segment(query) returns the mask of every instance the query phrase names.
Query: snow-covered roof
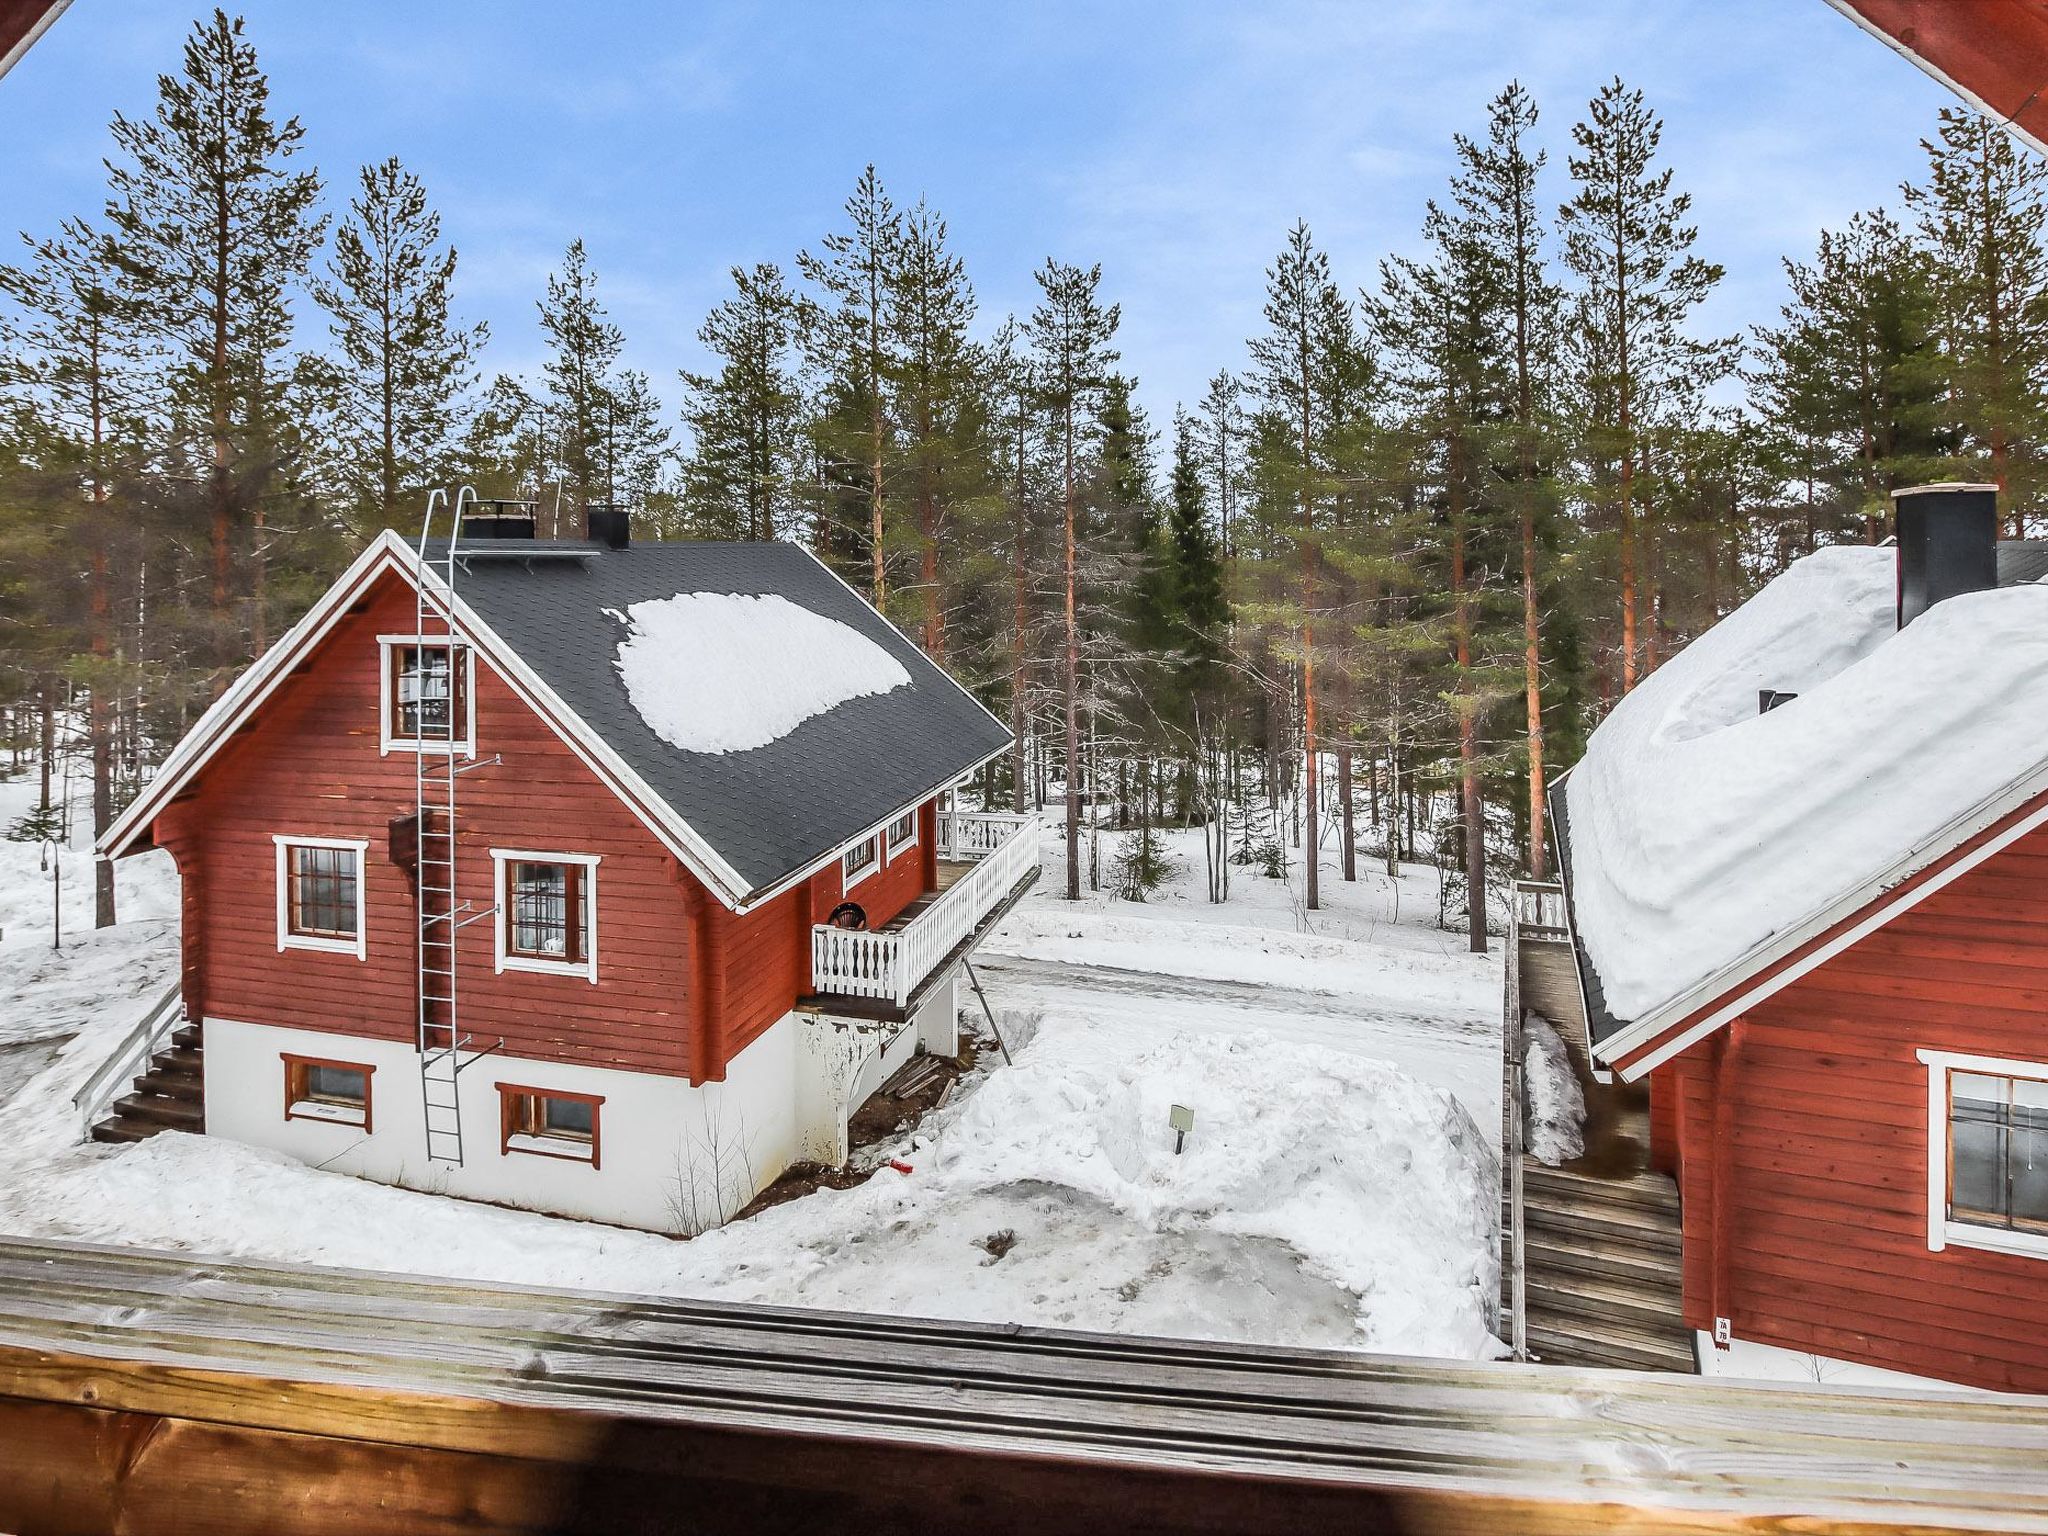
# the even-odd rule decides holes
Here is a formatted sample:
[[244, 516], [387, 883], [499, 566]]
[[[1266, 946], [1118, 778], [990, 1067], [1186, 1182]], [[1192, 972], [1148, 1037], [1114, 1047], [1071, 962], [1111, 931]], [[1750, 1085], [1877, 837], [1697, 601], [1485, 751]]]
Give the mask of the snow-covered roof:
[[[1565, 786], [1573, 922], [1610, 1043], [1652, 1021], [1660, 1028], [1713, 1001], [1776, 941], [1823, 927], [1845, 899], [1880, 891], [1962, 841], [2032, 778], [2048, 778], [2048, 734], [2040, 724], [2048, 690], [2048, 586], [2028, 583], [1945, 599], [1900, 631], [1895, 627], [1896, 555], [1892, 549], [1840, 546], [1808, 555], [1643, 681], [1600, 725]], [[1798, 695], [1760, 714], [1760, 689]]]

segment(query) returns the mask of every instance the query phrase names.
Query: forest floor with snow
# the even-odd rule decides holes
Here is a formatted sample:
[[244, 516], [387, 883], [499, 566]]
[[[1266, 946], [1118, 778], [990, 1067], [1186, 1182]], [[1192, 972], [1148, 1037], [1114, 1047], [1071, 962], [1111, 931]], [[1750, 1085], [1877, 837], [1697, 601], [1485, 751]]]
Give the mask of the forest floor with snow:
[[[1376, 867], [1351, 886], [1324, 872], [1325, 912], [1304, 913], [1297, 885], [1237, 869], [1227, 906], [1205, 902], [1199, 841], [1169, 837], [1176, 873], [1146, 903], [1061, 899], [1063, 846], [1049, 825], [1043, 881], [993, 936], [977, 966], [1016, 1061], [989, 1054], [946, 1104], [896, 1136], [915, 1172], [880, 1171], [852, 1189], [824, 1189], [688, 1241], [375, 1185], [222, 1140], [171, 1133], [125, 1148], [83, 1142], [69, 1098], [176, 972], [176, 878], [160, 853], [118, 865], [122, 922], [92, 932], [89, 854], [65, 856], [63, 949], [50, 948], [48, 884], [34, 843], [0, 840], [0, 1099], [10, 1130], [0, 1149], [0, 1231], [470, 1279], [1151, 1334], [1472, 1358], [1494, 1354], [1500, 964], [1436, 928], [1435, 873], [1415, 866], [1394, 882]], [[0, 831], [31, 804], [31, 782], [0, 782]], [[1166, 1121], [1172, 1103], [1195, 1109], [1195, 1131], [1178, 1157]]]

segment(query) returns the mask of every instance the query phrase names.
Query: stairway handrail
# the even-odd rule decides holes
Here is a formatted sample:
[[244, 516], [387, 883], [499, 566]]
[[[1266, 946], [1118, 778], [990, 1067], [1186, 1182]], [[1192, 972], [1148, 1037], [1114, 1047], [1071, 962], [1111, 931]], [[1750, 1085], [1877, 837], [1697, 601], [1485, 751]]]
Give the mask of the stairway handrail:
[[120, 1080], [136, 1075], [183, 1020], [181, 983], [173, 981], [127, 1033], [114, 1050], [88, 1078], [71, 1100], [80, 1120], [81, 1139], [89, 1139], [92, 1128], [115, 1095]]

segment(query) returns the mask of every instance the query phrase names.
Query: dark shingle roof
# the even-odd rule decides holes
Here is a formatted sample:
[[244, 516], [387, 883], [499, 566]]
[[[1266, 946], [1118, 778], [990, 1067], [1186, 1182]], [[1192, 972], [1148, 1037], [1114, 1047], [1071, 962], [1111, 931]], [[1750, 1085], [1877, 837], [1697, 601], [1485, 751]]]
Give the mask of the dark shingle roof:
[[[457, 593], [586, 724], [757, 892], [783, 879], [972, 768], [1010, 741], [1006, 730], [898, 631], [799, 547], [781, 543], [639, 543], [618, 551], [601, 546], [463, 541], [456, 582]], [[617, 647], [627, 631], [618, 617], [634, 603], [692, 592], [776, 595], [857, 630], [894, 656], [911, 675], [908, 686], [846, 701], [758, 749], [719, 755], [682, 751], [658, 737], [634, 709], [615, 666]]]
[[1997, 569], [1997, 582], [2000, 587], [2007, 587], [2048, 577], [2048, 540], [2008, 540], [1999, 542], [1996, 547]]

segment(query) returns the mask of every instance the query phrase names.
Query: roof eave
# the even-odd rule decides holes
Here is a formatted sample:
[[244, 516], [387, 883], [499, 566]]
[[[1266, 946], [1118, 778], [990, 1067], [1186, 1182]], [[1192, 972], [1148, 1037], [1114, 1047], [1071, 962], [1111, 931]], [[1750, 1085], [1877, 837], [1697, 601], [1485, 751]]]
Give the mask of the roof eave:
[[[2025, 835], [2048, 824], [2048, 762], [2017, 779], [1915, 845], [1876, 876], [1751, 948], [1735, 961], [1620, 1030], [1593, 1053], [1632, 1083], [1833, 957]], [[1950, 853], [2009, 822], [1971, 852], [1888, 902], [1887, 895], [1939, 864]], [[1798, 952], [1838, 928], [1842, 931], [1804, 956]]]

